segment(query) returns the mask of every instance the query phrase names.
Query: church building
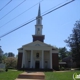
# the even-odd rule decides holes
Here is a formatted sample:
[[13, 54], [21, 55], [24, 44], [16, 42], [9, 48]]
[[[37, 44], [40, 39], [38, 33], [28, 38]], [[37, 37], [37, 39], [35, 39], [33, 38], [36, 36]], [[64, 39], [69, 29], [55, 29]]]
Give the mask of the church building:
[[18, 57], [17, 68], [20, 69], [24, 69], [22, 68], [29, 69], [53, 69], [58, 70], [59, 68], [58, 54], [58, 50], [53, 46], [49, 45], [51, 44], [44, 43], [45, 35], [42, 34], [43, 25], [42, 24], [42, 18], [41, 13], [40, 6], [39, 4], [38, 15], [36, 18], [35, 33], [35, 35], [32, 35], [33, 41], [30, 43], [24, 45], [20, 48], [18, 50]]

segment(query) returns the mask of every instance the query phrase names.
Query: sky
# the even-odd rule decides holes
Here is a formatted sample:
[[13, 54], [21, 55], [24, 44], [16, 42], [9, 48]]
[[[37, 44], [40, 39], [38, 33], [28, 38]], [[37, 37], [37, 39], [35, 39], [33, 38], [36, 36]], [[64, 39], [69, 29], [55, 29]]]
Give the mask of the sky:
[[[0, 36], [1, 36], [14, 29], [35, 18], [37, 17], [38, 13], [39, 2], [40, 2], [41, 8], [41, 14], [47, 13], [45, 12], [51, 9], [54, 9], [59, 6], [63, 3], [63, 4], [68, 1], [72, 1], [70, 0], [0, 0]], [[72, 32], [72, 30], [76, 21], [79, 20], [80, 20], [80, 0], [76, 0], [71, 3], [61, 8], [56, 10], [51, 13], [47, 14], [48, 15], [43, 16], [42, 22], [43, 26], [42, 34], [45, 35], [45, 39], [44, 42], [51, 45], [55, 46], [59, 48], [60, 47], [67, 47], [67, 49], [70, 49], [66, 46], [68, 45], [63, 41], [67, 39]], [[26, 25], [23, 27], [5, 36], [1, 38], [0, 45], [2, 49], [4, 52], [4, 53], [8, 52], [12, 52], [16, 55], [18, 54], [18, 50], [16, 50], [24, 45], [29, 43], [33, 41], [32, 35], [36, 34], [35, 33], [35, 29], [36, 21], [31, 22], [30, 24]], [[10, 1], [11, 1], [6, 7], [5, 5]], [[22, 15], [18, 16], [19, 14], [23, 13]], [[20, 6], [19, 4], [22, 2], [22, 3]], [[16, 18], [14, 17], [19, 16]], [[36, 4], [38, 5], [35, 5]], [[17, 6], [19, 7], [16, 7]], [[33, 6], [35, 7], [32, 7]], [[27, 12], [24, 12], [25, 11]]]

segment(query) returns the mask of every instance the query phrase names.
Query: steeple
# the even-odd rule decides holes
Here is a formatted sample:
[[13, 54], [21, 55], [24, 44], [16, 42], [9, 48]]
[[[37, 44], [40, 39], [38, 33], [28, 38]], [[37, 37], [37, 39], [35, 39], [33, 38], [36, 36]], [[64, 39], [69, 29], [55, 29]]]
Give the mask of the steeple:
[[38, 15], [39, 18], [41, 15], [40, 6], [40, 2], [39, 4]]
[[33, 36], [33, 41], [40, 40], [38, 41], [44, 42], [44, 35], [42, 35], [42, 27], [43, 29], [42, 21], [41, 10], [40, 5], [39, 3], [38, 14], [36, 18], [35, 33], [36, 34], [31, 36]]
[[36, 25], [42, 25], [42, 18], [41, 14], [40, 3], [39, 5], [38, 12], [38, 16], [36, 18]]
[[42, 18], [40, 9], [40, 5], [39, 3], [38, 15], [36, 18], [36, 22], [35, 29], [35, 35], [42, 35]]

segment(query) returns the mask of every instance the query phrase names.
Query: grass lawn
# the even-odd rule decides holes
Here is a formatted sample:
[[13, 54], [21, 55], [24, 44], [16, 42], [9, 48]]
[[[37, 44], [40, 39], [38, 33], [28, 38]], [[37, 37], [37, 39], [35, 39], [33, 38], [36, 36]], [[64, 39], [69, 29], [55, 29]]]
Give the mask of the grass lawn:
[[[72, 71], [60, 72], [54, 72], [56, 71], [52, 72], [45, 72], [45, 78], [46, 76], [45, 80], [73, 80], [73, 77], [72, 77], [75, 72], [79, 75], [80, 73], [79, 69], [78, 71]], [[78, 80], [80, 80], [79, 78]]]
[[[55, 72], [44, 72], [45, 74], [45, 80], [73, 80], [73, 78], [72, 77], [75, 72], [78, 74], [80, 74], [80, 71], [78, 70], [74, 71], [70, 71], [60, 72], [53, 71]], [[16, 71], [10, 70], [7, 72], [0, 72], [0, 80], [15, 80], [15, 77], [16, 79], [18, 75], [24, 71]], [[79, 78], [78, 80], [80, 80]]]
[[8, 70], [8, 72], [0, 72], [0, 80], [16, 80], [14, 79], [18, 77], [17, 76], [21, 73], [22, 73], [22, 71], [18, 71]]

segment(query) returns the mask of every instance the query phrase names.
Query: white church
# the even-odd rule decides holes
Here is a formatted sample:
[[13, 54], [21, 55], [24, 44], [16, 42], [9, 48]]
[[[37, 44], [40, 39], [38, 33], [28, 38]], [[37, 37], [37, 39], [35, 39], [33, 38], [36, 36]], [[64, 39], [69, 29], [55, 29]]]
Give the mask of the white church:
[[42, 34], [43, 25], [42, 24], [42, 18], [41, 13], [40, 6], [39, 4], [38, 15], [36, 18], [35, 33], [35, 35], [32, 35], [33, 39], [34, 40], [30, 43], [24, 45], [20, 48], [18, 50], [18, 56], [17, 69], [53, 69], [58, 70], [59, 66], [58, 57], [58, 50], [54, 47], [46, 43], [44, 43], [45, 35]]

